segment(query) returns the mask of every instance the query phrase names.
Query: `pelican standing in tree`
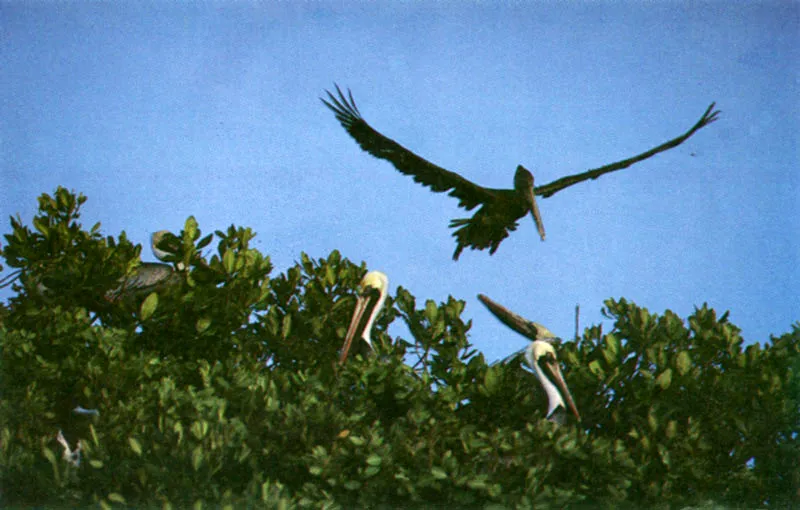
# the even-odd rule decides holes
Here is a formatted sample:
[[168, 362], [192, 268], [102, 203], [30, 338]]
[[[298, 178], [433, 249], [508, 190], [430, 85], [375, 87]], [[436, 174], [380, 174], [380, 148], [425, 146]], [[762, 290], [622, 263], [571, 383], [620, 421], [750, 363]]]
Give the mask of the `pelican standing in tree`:
[[351, 320], [340, 355], [340, 365], [345, 362], [356, 334], [361, 330], [361, 338], [366, 342], [370, 349], [374, 351], [371, 339], [371, 330], [378, 314], [381, 310], [387, 297], [388, 289], [388, 278], [384, 273], [377, 271], [371, 271], [365, 275], [361, 282], [354, 313]]
[[496, 363], [506, 364], [524, 352], [526, 361], [543, 387], [548, 398], [548, 407], [546, 418], [553, 423], [563, 424], [566, 420], [567, 406], [580, 422], [580, 417], [557, 361], [554, 344], [560, 341], [551, 331], [541, 324], [527, 319], [494, 301], [485, 295], [479, 293], [478, 298], [501, 323], [533, 341], [524, 349], [516, 352]]
[[[579, 422], [581, 419], [560, 369], [553, 344], [544, 340], [536, 340], [527, 347], [525, 354], [526, 360], [544, 389], [548, 399], [548, 407], [546, 419], [554, 423], [561, 424], [566, 423], [567, 406]], [[548, 373], [552, 379], [548, 377]]]
[[489, 249], [492, 255], [501, 243], [518, 225], [517, 221], [530, 211], [541, 239], [545, 240], [545, 233], [535, 196], [547, 198], [565, 188], [588, 179], [595, 179], [606, 173], [620, 170], [681, 144], [698, 130], [716, 120], [720, 111], [712, 111], [715, 105], [711, 104], [697, 123], [684, 134], [661, 145], [633, 157], [581, 173], [564, 177], [542, 186], [534, 187], [534, 178], [530, 171], [519, 164], [515, 171], [513, 189], [495, 189], [482, 187], [417, 155], [372, 128], [362, 117], [349, 90], [346, 97], [336, 84], [337, 97], [326, 90], [329, 100], [321, 99], [324, 104], [333, 111], [337, 119], [362, 149], [374, 156], [389, 161], [403, 174], [413, 176], [414, 180], [430, 188], [435, 192], [449, 191], [449, 195], [459, 199], [459, 206], [469, 211], [480, 205], [480, 209], [470, 218], [453, 219], [449, 226], [457, 229], [453, 234], [458, 243], [452, 259], [457, 260], [465, 247], [478, 250]]
[[[153, 291], [165, 288], [180, 281], [180, 277], [172, 265], [165, 263], [142, 262], [135, 270], [133, 274], [124, 279], [121, 285], [105, 294], [108, 301], [115, 301], [123, 297], [146, 295]], [[156, 258], [163, 261], [173, 253], [158, 248], [169, 232], [164, 229], [151, 234], [151, 248]], [[178, 271], [185, 267], [181, 261], [176, 264]]]
[[[141, 262], [130, 276], [120, 279], [120, 285], [114, 289], [108, 291], [104, 297], [109, 301], [115, 301], [123, 297], [141, 295], [177, 283], [180, 278], [174, 269], [183, 270], [185, 266], [181, 261], [174, 266], [166, 263]], [[151, 234], [151, 248], [156, 258], [163, 261], [173, 253], [157, 248], [169, 232], [164, 229]], [[22, 270], [17, 270], [0, 281], [0, 289], [12, 284], [22, 275]], [[51, 290], [39, 281], [35, 287], [38, 293], [43, 294]]]

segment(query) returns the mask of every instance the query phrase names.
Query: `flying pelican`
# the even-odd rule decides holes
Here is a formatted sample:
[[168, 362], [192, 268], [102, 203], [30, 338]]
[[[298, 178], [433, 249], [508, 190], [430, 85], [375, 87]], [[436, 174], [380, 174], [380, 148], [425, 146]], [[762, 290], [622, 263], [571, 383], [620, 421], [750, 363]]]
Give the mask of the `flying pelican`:
[[[535, 340], [526, 349], [525, 356], [528, 363], [544, 389], [549, 401], [546, 419], [554, 423], [561, 424], [566, 422], [567, 405], [579, 422], [580, 416], [561, 372], [556, 356], [555, 350], [552, 344], [543, 340]], [[549, 372], [550, 376], [555, 380], [556, 385], [549, 379], [545, 371]], [[539, 365], [541, 360], [544, 365]]]
[[564, 188], [588, 179], [595, 179], [604, 174], [625, 168], [681, 144], [698, 130], [716, 120], [720, 111], [713, 111], [715, 103], [711, 104], [697, 123], [684, 134], [659, 146], [633, 157], [578, 174], [563, 177], [545, 185], [534, 187], [534, 178], [530, 171], [519, 164], [515, 171], [513, 189], [496, 189], [482, 187], [454, 173], [429, 162], [373, 129], [362, 117], [349, 90], [347, 98], [336, 84], [337, 97], [326, 90], [330, 102], [321, 98], [322, 102], [333, 111], [337, 119], [363, 150], [378, 158], [388, 160], [403, 174], [413, 176], [415, 181], [429, 187], [435, 192], [444, 192], [450, 190], [449, 195], [459, 199], [459, 206], [469, 211], [480, 205], [480, 209], [470, 218], [452, 219], [449, 226], [457, 229], [453, 234], [458, 243], [452, 259], [457, 260], [465, 246], [477, 250], [490, 249], [490, 255], [496, 251], [500, 244], [518, 225], [517, 220], [530, 212], [537, 227], [541, 240], [545, 240], [545, 231], [535, 198], [536, 194], [546, 199]]
[[[178, 283], [181, 279], [172, 265], [164, 263], [142, 262], [131, 275], [124, 279], [119, 287], [108, 292], [105, 297], [110, 301], [116, 301], [122, 297], [144, 295], [156, 290]], [[151, 234], [151, 248], [155, 257], [162, 261], [172, 254], [157, 247], [169, 232], [164, 229]], [[179, 271], [185, 267], [181, 261], [175, 265]]]
[[352, 343], [361, 324], [366, 311], [371, 307], [372, 311], [368, 314], [366, 322], [361, 329], [361, 337], [373, 351], [374, 349], [371, 339], [371, 330], [378, 314], [381, 310], [387, 297], [388, 289], [388, 278], [384, 273], [377, 271], [371, 271], [365, 275], [359, 285], [360, 289], [355, 308], [342, 349], [339, 362], [343, 364], [346, 359]]

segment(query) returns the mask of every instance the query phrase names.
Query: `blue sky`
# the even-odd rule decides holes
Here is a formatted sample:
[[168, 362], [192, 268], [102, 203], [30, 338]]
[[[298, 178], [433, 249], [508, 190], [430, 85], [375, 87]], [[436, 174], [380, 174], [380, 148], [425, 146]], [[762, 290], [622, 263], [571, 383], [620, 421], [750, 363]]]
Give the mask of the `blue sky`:
[[[475, 298], [481, 292], [566, 338], [572, 336], [575, 304], [581, 304], [581, 326], [605, 322], [600, 312], [604, 298], [624, 297], [659, 314], [668, 308], [685, 317], [705, 301], [739, 325], [748, 344], [784, 333], [800, 318], [800, 166], [797, 140], [800, 115], [800, 3], [601, 2], [529, 3], [403, 2], [228, 3], [65, 3], [0, 2], [0, 217], [19, 214], [28, 224], [36, 210], [36, 197], [61, 185], [89, 196], [82, 222], [88, 227], [100, 220], [107, 236], [125, 230], [130, 238], [146, 245], [153, 230], [179, 231], [190, 214], [207, 234], [232, 224], [251, 227], [259, 234], [254, 247], [271, 256], [278, 272], [290, 267], [303, 250], [316, 259], [338, 249], [349, 258], [388, 273], [392, 290], [402, 284], [421, 302], [451, 295], [468, 301], [464, 316], [474, 321], [470, 339], [492, 361], [524, 346], [524, 339], [499, 324]], [[455, 199], [429, 191], [358, 148], [318, 99], [334, 82], [351, 89], [363, 116], [373, 127], [424, 157], [484, 186], [510, 188], [517, 163], [530, 168], [539, 184], [637, 154], [688, 130], [713, 100], [722, 111], [720, 119], [677, 148], [628, 169], [571, 187], [539, 203], [548, 236], [542, 243], [529, 216], [494, 254], [466, 250], [455, 263], [449, 219], [467, 216]], [[400, 324], [392, 333], [410, 338]], [[5, 219], [0, 234], [11, 230]]]

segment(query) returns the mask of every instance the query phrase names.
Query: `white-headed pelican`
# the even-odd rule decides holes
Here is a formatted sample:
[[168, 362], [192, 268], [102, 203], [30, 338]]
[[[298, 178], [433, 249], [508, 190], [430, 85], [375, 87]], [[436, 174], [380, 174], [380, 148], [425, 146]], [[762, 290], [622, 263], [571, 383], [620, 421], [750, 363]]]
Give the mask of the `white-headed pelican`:
[[[352, 341], [360, 329], [361, 337], [368, 345], [374, 351], [371, 339], [371, 330], [378, 314], [381, 310], [387, 297], [388, 291], [388, 278], [384, 273], [377, 271], [370, 271], [362, 279], [354, 313], [351, 320], [342, 349], [340, 357], [340, 364], [344, 363], [351, 348]], [[363, 319], [368, 311], [366, 322], [362, 325]]]
[[[580, 416], [560, 370], [553, 345], [545, 340], [534, 340], [525, 351], [525, 358], [544, 389], [549, 401], [546, 417], [549, 421], [560, 424], [565, 424], [567, 407], [580, 422]], [[556, 383], [555, 385], [548, 376], [548, 373]]]

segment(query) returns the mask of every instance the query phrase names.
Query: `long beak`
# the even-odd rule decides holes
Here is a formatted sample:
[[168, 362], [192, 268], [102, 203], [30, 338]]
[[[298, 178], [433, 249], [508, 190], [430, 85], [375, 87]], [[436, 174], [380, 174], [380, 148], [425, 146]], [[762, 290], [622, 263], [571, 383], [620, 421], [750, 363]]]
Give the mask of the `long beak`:
[[340, 364], [344, 363], [351, 347], [352, 342], [356, 335], [364, 313], [370, 300], [368, 296], [359, 296], [357, 299], [355, 310], [345, 338], [340, 357]]
[[554, 360], [545, 362], [557, 385], [560, 390], [562, 395], [565, 399], [570, 410], [580, 422], [581, 419], [570, 392], [563, 377], [558, 363]]
[[536, 201], [533, 186], [528, 190], [528, 198], [529, 204], [531, 208], [531, 212], [539, 234], [542, 241], [546, 240], [545, 239], [545, 231], [539, 210], [538, 205]]

